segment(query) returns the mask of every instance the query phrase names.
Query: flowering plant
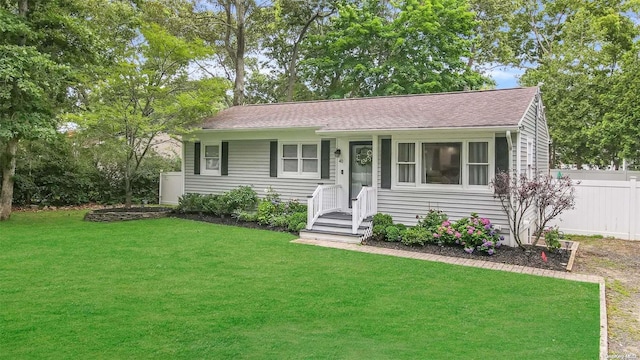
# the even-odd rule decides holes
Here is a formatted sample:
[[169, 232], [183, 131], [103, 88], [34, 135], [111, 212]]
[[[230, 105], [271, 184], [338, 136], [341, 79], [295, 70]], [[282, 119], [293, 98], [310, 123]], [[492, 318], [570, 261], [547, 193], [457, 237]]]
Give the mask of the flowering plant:
[[472, 213], [469, 218], [463, 218], [455, 223], [454, 231], [455, 243], [464, 246], [466, 252], [471, 253], [477, 250], [492, 256], [495, 252], [495, 249], [500, 247], [504, 237], [500, 236], [489, 219], [485, 218], [480, 218], [477, 213]]

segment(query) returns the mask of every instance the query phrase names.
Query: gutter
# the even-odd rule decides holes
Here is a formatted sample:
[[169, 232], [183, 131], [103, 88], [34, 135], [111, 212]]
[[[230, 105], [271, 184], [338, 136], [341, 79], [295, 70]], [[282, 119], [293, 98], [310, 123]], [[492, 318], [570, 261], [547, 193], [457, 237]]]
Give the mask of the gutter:
[[347, 129], [325, 130], [317, 130], [316, 134], [342, 134], [365, 133], [368, 135], [374, 134], [381, 135], [388, 135], [396, 133], [400, 133], [410, 131], [460, 131], [464, 130], [469, 131], [492, 131], [496, 132], [517, 131], [519, 126], [517, 125], [506, 126], [502, 125], [496, 126], [484, 126], [448, 127], [426, 128], [384, 128], [362, 129]]
[[245, 132], [268, 131], [290, 131], [309, 130], [313, 130], [320, 129], [320, 126], [295, 127], [290, 126], [288, 127], [271, 127], [249, 128], [242, 128], [212, 129], [202, 129], [194, 130], [193, 133], [197, 133], [204, 132], [206, 133], [211, 132]]
[[540, 89], [538, 86], [536, 96], [536, 110], [535, 125], [534, 146], [533, 150], [534, 162], [534, 170], [537, 177], [538, 171], [538, 132], [540, 112], [541, 100], [541, 94]]

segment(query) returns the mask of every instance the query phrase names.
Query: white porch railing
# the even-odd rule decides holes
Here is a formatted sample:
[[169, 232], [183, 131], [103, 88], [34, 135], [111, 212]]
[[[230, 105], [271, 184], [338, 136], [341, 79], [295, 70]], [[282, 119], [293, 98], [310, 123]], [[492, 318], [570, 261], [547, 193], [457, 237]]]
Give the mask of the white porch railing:
[[311, 229], [314, 223], [318, 218], [320, 216], [326, 213], [340, 210], [339, 200], [342, 192], [340, 185], [319, 185], [311, 196], [309, 196], [307, 200], [308, 212], [307, 224], [306, 228]]
[[375, 215], [377, 212], [377, 199], [376, 188], [368, 186], [362, 188], [356, 199], [352, 199], [352, 233], [357, 235], [358, 228], [365, 218]]

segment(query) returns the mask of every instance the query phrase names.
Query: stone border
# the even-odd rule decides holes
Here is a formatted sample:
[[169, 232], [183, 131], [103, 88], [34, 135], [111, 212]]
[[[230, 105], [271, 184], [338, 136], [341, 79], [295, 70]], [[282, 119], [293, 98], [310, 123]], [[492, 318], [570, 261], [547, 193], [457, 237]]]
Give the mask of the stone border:
[[600, 359], [604, 360], [608, 359], [608, 322], [607, 318], [606, 297], [606, 284], [603, 278], [599, 284], [600, 302]]
[[162, 211], [151, 211], [147, 212], [137, 211], [109, 211], [105, 208], [100, 210], [87, 212], [84, 217], [84, 221], [101, 222], [106, 222], [125, 221], [145, 219], [153, 219], [167, 217], [173, 211], [169, 209]]
[[[320, 240], [300, 239], [296, 239], [291, 243], [310, 245], [375, 254], [392, 256], [445, 263], [464, 266], [519, 273], [540, 276], [564, 279], [566, 280], [599, 284], [600, 316], [600, 325], [599, 358], [605, 360], [608, 356], [608, 340], [605, 285], [604, 277], [593, 275], [579, 274], [514, 265], [471, 259], [450, 257], [439, 255], [383, 248]], [[574, 265], [571, 259], [573, 259], [577, 250], [577, 241], [572, 246], [572, 256], [568, 264]]]
[[580, 243], [573, 241], [571, 247], [570, 251], [571, 251], [570, 259], [569, 260], [566, 269], [569, 272], [573, 271], [572, 270], [575, 259], [576, 254]]

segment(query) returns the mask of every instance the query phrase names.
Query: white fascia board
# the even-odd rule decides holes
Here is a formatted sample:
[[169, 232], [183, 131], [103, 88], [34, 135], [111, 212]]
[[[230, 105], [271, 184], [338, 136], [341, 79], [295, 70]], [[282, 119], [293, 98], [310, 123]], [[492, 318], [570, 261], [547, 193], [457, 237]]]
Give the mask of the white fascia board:
[[316, 140], [321, 138], [316, 133], [317, 126], [313, 128], [286, 128], [252, 129], [230, 130], [217, 130], [211, 129], [199, 131], [193, 134], [194, 138], [202, 140], [212, 139], [231, 140]]
[[430, 128], [405, 128], [383, 129], [364, 129], [342, 130], [317, 130], [316, 133], [320, 135], [345, 136], [351, 136], [355, 134], [372, 135], [390, 135], [409, 132], [488, 132], [486, 131], [496, 132], [517, 131], [519, 126], [493, 126], [471, 127], [452, 127]]
[[518, 123], [518, 128], [522, 128], [520, 127], [523, 126], [523, 123], [529, 111], [536, 101], [537, 95], [533, 97], [526, 109]]

